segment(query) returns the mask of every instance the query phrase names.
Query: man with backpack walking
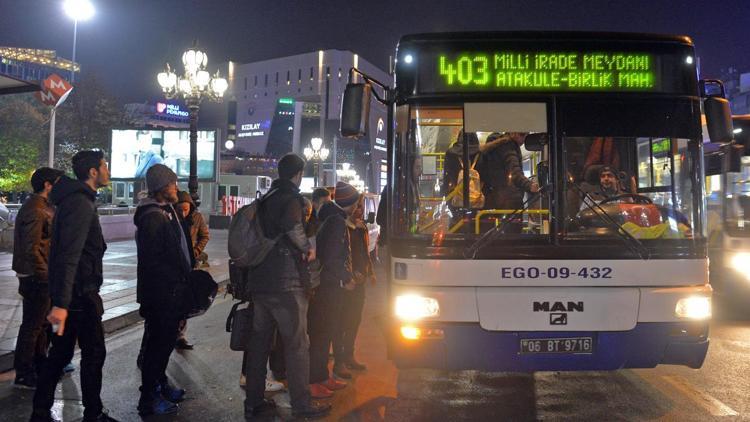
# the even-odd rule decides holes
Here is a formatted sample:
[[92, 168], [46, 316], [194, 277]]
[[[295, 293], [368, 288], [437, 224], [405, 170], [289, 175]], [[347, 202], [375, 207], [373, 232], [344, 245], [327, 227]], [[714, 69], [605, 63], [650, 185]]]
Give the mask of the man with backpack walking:
[[251, 342], [247, 345], [248, 357], [245, 408], [245, 418], [250, 419], [274, 409], [276, 404], [264, 398], [267, 363], [273, 335], [276, 327], [284, 345], [288, 382], [293, 413], [294, 417], [311, 418], [325, 416], [330, 410], [330, 406], [312, 403], [308, 388], [309, 378], [309, 340], [307, 335], [308, 285], [309, 275], [303, 276], [302, 272], [307, 271], [306, 263], [315, 259], [315, 250], [310, 244], [303, 227], [303, 199], [299, 192], [305, 161], [296, 154], [287, 154], [278, 161], [279, 178], [272, 183], [270, 191], [260, 200], [257, 210], [257, 215], [265, 238], [277, 240], [261, 263], [250, 269], [247, 288], [251, 295], [254, 308]]

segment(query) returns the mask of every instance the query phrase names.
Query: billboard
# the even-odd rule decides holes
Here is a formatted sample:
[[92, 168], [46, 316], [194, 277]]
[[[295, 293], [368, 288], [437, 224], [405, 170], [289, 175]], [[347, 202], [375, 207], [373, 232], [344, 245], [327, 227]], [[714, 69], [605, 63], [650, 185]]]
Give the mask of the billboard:
[[[146, 171], [153, 165], [159, 163], [169, 166], [176, 173], [179, 179], [185, 179], [189, 178], [190, 155], [189, 130], [154, 130], [114, 129], [112, 135], [110, 170], [112, 179], [145, 179]], [[211, 181], [215, 180], [216, 131], [198, 130], [197, 135], [197, 175], [199, 180]]]

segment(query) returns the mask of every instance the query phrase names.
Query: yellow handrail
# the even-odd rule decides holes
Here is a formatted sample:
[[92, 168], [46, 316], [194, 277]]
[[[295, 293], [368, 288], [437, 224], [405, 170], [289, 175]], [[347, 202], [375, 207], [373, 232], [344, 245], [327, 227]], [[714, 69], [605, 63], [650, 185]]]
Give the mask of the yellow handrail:
[[480, 233], [480, 220], [482, 216], [489, 215], [506, 215], [516, 213], [520, 213], [540, 215], [548, 215], [550, 210], [542, 209], [530, 209], [522, 211], [523, 210], [503, 209], [490, 209], [488, 210], [484, 210], [478, 211], [475, 220], [475, 233], [478, 234]]

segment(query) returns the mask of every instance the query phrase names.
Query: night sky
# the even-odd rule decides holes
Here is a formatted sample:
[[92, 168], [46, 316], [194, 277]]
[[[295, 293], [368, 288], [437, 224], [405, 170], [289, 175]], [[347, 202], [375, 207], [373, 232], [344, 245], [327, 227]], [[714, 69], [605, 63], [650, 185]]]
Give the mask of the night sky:
[[[475, 30], [585, 30], [672, 33], [690, 35], [696, 44], [703, 77], [718, 77], [721, 69], [731, 66], [750, 72], [750, 0], [684, 1], [666, 0], [593, 1], [471, 0], [382, 0], [378, 1], [286, 0], [92, 0], [97, 10], [93, 19], [79, 24], [77, 58], [84, 72], [94, 72], [122, 102], [140, 102], [157, 99], [160, 92], [155, 76], [166, 61], [178, 65], [180, 55], [196, 38], [209, 57], [209, 72], [214, 73], [217, 63], [230, 59], [241, 63], [330, 48], [354, 51], [385, 70], [400, 35], [408, 33]], [[73, 23], [62, 11], [62, 0], [0, 0], [0, 45], [58, 50], [60, 56], [71, 58]]]

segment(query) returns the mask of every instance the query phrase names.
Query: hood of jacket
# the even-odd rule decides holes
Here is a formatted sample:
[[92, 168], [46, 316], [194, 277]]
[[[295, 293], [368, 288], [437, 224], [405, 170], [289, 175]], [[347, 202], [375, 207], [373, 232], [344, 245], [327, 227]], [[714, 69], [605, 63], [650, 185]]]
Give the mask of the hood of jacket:
[[96, 198], [96, 191], [92, 189], [86, 184], [78, 180], [63, 175], [53, 187], [49, 196], [49, 200], [52, 204], [57, 205], [70, 195], [80, 192], [88, 196], [94, 202]]
[[162, 207], [168, 204], [159, 202], [152, 198], [148, 197], [141, 200], [138, 205], [134, 217], [134, 222], [136, 226], [138, 226], [142, 217], [147, 211], [150, 208], [157, 207], [161, 212], [161, 207]]
[[328, 202], [321, 207], [318, 212], [318, 219], [321, 223], [330, 217], [336, 215], [340, 215], [344, 219], [348, 218], [346, 212], [339, 206], [335, 202], [331, 201], [332, 202]]
[[[498, 148], [510, 142], [515, 142], [508, 136], [503, 134], [503, 136], [485, 144], [480, 147], [480, 152], [485, 154]], [[519, 148], [520, 150], [520, 145]]]

